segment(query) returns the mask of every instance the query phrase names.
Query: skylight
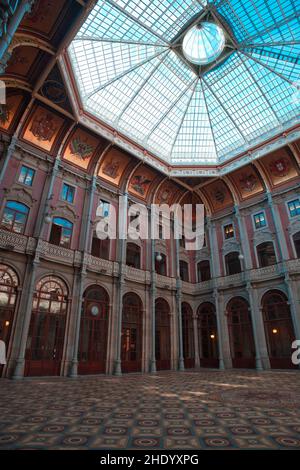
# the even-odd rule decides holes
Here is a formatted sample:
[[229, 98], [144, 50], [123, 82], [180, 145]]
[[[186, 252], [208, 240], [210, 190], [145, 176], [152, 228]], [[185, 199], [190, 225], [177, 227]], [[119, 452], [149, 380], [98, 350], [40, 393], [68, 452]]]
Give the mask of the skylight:
[[69, 53], [79, 93], [84, 109], [142, 147], [172, 165], [214, 165], [228, 160], [294, 125], [299, 123], [299, 97], [300, 63], [300, 2], [296, 0], [219, 0], [208, 2], [201, 0], [99, 0], [85, 21], [69, 48]]
[[203, 65], [211, 63], [219, 57], [225, 46], [225, 37], [221, 28], [216, 24], [209, 22], [202, 22], [189, 29], [184, 37], [182, 45], [184, 55], [191, 63], [198, 65]]

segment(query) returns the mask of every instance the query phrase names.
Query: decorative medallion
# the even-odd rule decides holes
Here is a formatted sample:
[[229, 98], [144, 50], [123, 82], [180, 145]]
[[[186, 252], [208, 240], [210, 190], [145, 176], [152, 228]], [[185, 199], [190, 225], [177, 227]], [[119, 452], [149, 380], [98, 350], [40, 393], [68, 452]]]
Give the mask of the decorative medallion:
[[139, 194], [142, 196], [144, 196], [146, 192], [147, 188], [151, 182], [151, 180], [146, 177], [145, 177], [142, 175], [138, 175], [134, 176], [131, 183], [131, 187]]
[[241, 185], [241, 189], [246, 192], [252, 192], [256, 187], [258, 182], [256, 177], [254, 174], [248, 173], [249, 174], [243, 173], [240, 178], [239, 181]]
[[290, 167], [290, 162], [288, 158], [283, 157], [279, 159], [278, 159], [273, 162], [269, 164], [269, 167], [271, 172], [273, 176], [280, 177], [285, 176], [289, 173]]
[[47, 80], [43, 85], [41, 89], [41, 94], [45, 97], [51, 101], [56, 104], [60, 104], [65, 102], [66, 98], [66, 93], [63, 84], [55, 80]]
[[49, 113], [43, 114], [38, 114], [34, 119], [29, 130], [39, 141], [51, 141], [57, 130], [56, 124], [55, 123], [55, 119], [53, 115]]
[[116, 179], [119, 175], [120, 161], [111, 159], [105, 164], [102, 170], [103, 174], [107, 175], [108, 176], [113, 179]]
[[77, 157], [82, 160], [85, 160], [90, 157], [92, 153], [94, 150], [94, 146], [89, 144], [86, 138], [74, 137], [76, 138], [72, 139], [69, 145], [72, 156], [73, 155]]

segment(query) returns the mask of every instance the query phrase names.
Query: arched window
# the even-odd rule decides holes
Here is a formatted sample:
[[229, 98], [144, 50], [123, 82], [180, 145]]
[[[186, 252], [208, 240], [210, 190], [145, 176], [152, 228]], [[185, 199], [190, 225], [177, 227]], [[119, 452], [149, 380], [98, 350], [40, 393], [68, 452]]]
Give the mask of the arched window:
[[228, 323], [230, 342], [230, 344], [233, 367], [242, 368], [255, 368], [255, 350], [253, 332], [249, 306], [246, 300], [240, 297], [235, 297], [227, 304]]
[[188, 303], [184, 302], [182, 304], [182, 327], [183, 347], [183, 351], [184, 363], [186, 368], [191, 368], [195, 366], [195, 360], [194, 339], [193, 316], [193, 312], [191, 307]]
[[218, 356], [218, 345], [217, 322], [214, 305], [208, 302], [206, 302], [199, 306], [197, 313], [198, 339], [199, 349], [200, 365], [203, 367], [218, 367], [219, 363]]
[[197, 266], [198, 282], [202, 282], [210, 280], [211, 278], [210, 264], [209, 260], [205, 260], [198, 263]]
[[292, 352], [291, 345], [295, 338], [295, 335], [290, 311], [290, 307], [288, 303], [287, 298], [282, 292], [274, 290], [265, 294], [262, 300], [263, 313], [265, 332], [267, 341], [270, 363], [272, 368], [293, 368], [294, 366], [291, 361], [291, 356]]
[[49, 243], [67, 248], [69, 248], [71, 244], [71, 241], [73, 229], [73, 224], [66, 219], [58, 217], [54, 217], [53, 219], [50, 236]]
[[108, 260], [109, 259], [110, 245], [110, 240], [109, 238], [103, 239], [98, 238], [96, 233], [95, 233], [92, 240], [91, 255], [99, 258]]
[[182, 260], [179, 261], [180, 273], [180, 279], [185, 282], [189, 282], [189, 266], [187, 262]]
[[[15, 309], [17, 294], [18, 278], [15, 272], [8, 266], [0, 263], [0, 340], [4, 341], [6, 347], [6, 351], [8, 350], [12, 327]], [[0, 364], [0, 378], [3, 368]]]
[[276, 254], [275, 256], [274, 246], [272, 242], [265, 242], [257, 246], [257, 253], [259, 265], [259, 267], [265, 267], [276, 264]]
[[295, 250], [297, 258], [300, 258], [300, 232], [297, 232], [297, 233], [293, 235], [293, 240], [295, 248]]
[[167, 275], [167, 262], [166, 255], [162, 253], [160, 253], [161, 260], [160, 258], [158, 261], [156, 257], [155, 262], [155, 270], [157, 274], [165, 276]]
[[226, 273], [228, 275], [233, 275], [241, 272], [241, 265], [238, 252], [230, 252], [232, 253], [228, 253], [225, 257]]
[[136, 372], [141, 370], [143, 334], [142, 302], [138, 296], [133, 293], [127, 293], [123, 298], [122, 327], [121, 352], [122, 368], [123, 372]]
[[170, 309], [168, 303], [164, 299], [160, 298], [155, 301], [155, 350], [156, 364], [157, 370], [163, 370], [170, 369], [170, 353], [171, 349], [170, 340]]
[[109, 302], [109, 298], [107, 293], [103, 287], [95, 285], [88, 288], [85, 292], [83, 298], [80, 333], [78, 360], [78, 372], [81, 374], [89, 374], [105, 372], [106, 365], [108, 326]]
[[126, 264], [134, 268], [140, 269], [141, 265], [141, 250], [139, 246], [133, 243], [127, 243], [126, 256]]
[[59, 375], [63, 351], [67, 306], [67, 298], [68, 292], [65, 283], [59, 278], [52, 276], [47, 276], [40, 280], [37, 285], [33, 300], [32, 312], [26, 351], [26, 361], [25, 374], [30, 376], [37, 375]]
[[26, 224], [29, 212], [29, 208], [25, 205], [21, 203], [14, 201], [7, 201], [3, 212], [1, 224], [1, 228], [3, 228], [12, 232], [23, 234], [25, 229]]

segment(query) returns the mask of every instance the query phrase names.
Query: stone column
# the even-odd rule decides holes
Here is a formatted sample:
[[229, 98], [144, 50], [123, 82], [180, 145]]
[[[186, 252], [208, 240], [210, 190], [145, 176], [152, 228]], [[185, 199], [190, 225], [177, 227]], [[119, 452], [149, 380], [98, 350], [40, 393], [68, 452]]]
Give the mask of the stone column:
[[18, 138], [17, 140], [17, 137], [13, 136], [9, 145], [6, 150], [6, 152], [0, 172], [0, 186], [5, 176], [8, 165], [11, 157], [14, 152]]
[[245, 224], [244, 216], [240, 213], [239, 207], [235, 204], [235, 214], [239, 230], [240, 238], [240, 242], [241, 254], [243, 255], [244, 263], [244, 267], [246, 271], [253, 268], [253, 266], [251, 256], [248, 236], [247, 231]]
[[219, 255], [219, 251], [216, 234], [215, 229], [215, 224], [211, 219], [210, 217], [207, 217], [207, 224], [209, 235], [210, 250], [211, 258], [211, 270], [212, 278], [214, 279], [220, 276], [221, 275], [220, 264]]
[[[224, 322], [224, 314], [223, 295], [218, 292], [217, 288], [214, 288], [213, 296], [216, 310], [216, 315], [218, 335], [218, 342], [219, 364], [219, 369], [224, 371], [225, 367], [225, 363], [224, 356], [228, 358], [226, 365], [231, 364], [230, 349], [229, 343], [230, 342], [226, 341], [226, 346], [225, 344], [223, 332], [225, 333], [224, 328], [225, 327]], [[229, 351], [229, 359], [228, 356], [228, 349]], [[228, 339], [228, 334], [227, 337]]]
[[[259, 321], [258, 316], [259, 310], [257, 302], [257, 296], [253, 293], [253, 288], [250, 281], [247, 281], [247, 289], [249, 296], [250, 309], [250, 313], [252, 324], [253, 334], [254, 340], [255, 350], [256, 370], [263, 370], [263, 364], [261, 354], [261, 347], [265, 356], [266, 352], [267, 353], [266, 349], [266, 345], [264, 335], [260, 334], [261, 330], [263, 333], [264, 329], [260, 330], [264, 327], [261, 321]], [[266, 363], [266, 361], [263, 362]]]
[[12, 378], [17, 380], [18, 379], [22, 379], [24, 375], [25, 357], [26, 348], [27, 340], [31, 317], [32, 311], [33, 295], [35, 288], [36, 271], [39, 264], [39, 256], [37, 251], [35, 257], [31, 265], [30, 277], [28, 281], [27, 288], [25, 291], [25, 296], [27, 291], [27, 295], [24, 300], [24, 305], [22, 301], [20, 310], [18, 315], [22, 322], [20, 325], [20, 332], [21, 330], [18, 355], [16, 359], [16, 363]]
[[[183, 344], [183, 339], [182, 316], [182, 282], [180, 278], [179, 248], [179, 244], [178, 231], [175, 224], [175, 249], [176, 271], [176, 295], [175, 293], [176, 298], [177, 310], [178, 332], [178, 340], [179, 350], [178, 367], [179, 371], [184, 371], [184, 367]], [[176, 221], [175, 222], [176, 225]]]
[[78, 354], [80, 333], [82, 306], [82, 302], [84, 290], [84, 281], [86, 277], [86, 254], [90, 235], [91, 223], [91, 215], [95, 191], [96, 189], [96, 177], [93, 176], [90, 187], [88, 191], [88, 203], [87, 212], [82, 222], [80, 237], [84, 251], [79, 272], [75, 274], [75, 283], [76, 289], [74, 299], [75, 308], [73, 309], [75, 320], [75, 328], [73, 352], [69, 376], [73, 378], [77, 377], [78, 371]]
[[198, 329], [197, 318], [197, 314], [193, 315], [193, 323], [194, 341], [194, 345], [195, 363], [195, 367], [198, 368], [200, 367], [200, 363], [199, 346]]
[[236, 204], [235, 209], [235, 213], [240, 235], [240, 239], [241, 253], [243, 256], [243, 260], [244, 274], [246, 281], [247, 288], [249, 296], [250, 306], [250, 314], [252, 325], [255, 349], [256, 365], [256, 370], [263, 370], [262, 362], [260, 352], [258, 337], [258, 330], [256, 322], [255, 307], [254, 301], [252, 293], [252, 286], [249, 280], [249, 270], [253, 268], [251, 259], [249, 243], [248, 242], [248, 236], [246, 228], [245, 229], [244, 219], [241, 215], [238, 207]]
[[[155, 349], [156, 343], [155, 345], [156, 335], [156, 314], [155, 310], [156, 294], [156, 283], [155, 260], [155, 240], [153, 237], [151, 240], [151, 286], [150, 290], [151, 304], [151, 353], [150, 370], [151, 374], [156, 372], [156, 362]], [[151, 230], [152, 237], [154, 236]]]
[[122, 206], [119, 202], [119, 267], [118, 292], [118, 302], [117, 300], [118, 310], [117, 332], [116, 337], [116, 352], [115, 367], [114, 374], [118, 376], [122, 375], [121, 364], [121, 346], [122, 324], [123, 296], [125, 282], [126, 262], [126, 248], [127, 226], [128, 198], [128, 193], [125, 193], [122, 199]]
[[49, 184], [47, 192], [47, 196], [44, 204], [42, 208], [39, 212], [35, 225], [34, 236], [42, 239], [47, 235], [44, 233], [46, 225], [50, 224], [50, 218], [48, 221], [47, 219], [50, 215], [49, 213], [51, 201], [52, 201], [54, 184], [59, 171], [60, 159], [58, 156], [55, 160], [49, 176]]

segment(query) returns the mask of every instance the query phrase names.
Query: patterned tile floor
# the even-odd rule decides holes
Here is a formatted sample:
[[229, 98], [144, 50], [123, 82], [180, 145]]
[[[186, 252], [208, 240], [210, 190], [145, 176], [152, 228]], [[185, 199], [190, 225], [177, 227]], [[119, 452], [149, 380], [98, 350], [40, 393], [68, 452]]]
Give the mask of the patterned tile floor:
[[129, 374], [120, 378], [100, 376], [82, 377], [77, 379], [57, 378], [26, 379], [20, 383], [0, 378], [0, 449], [181, 449], [300, 449], [300, 373], [296, 371], [224, 371], [203, 370], [180, 372], [161, 372], [156, 375]]

